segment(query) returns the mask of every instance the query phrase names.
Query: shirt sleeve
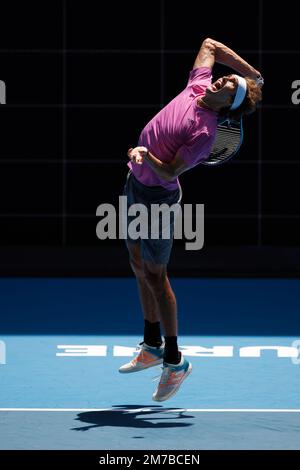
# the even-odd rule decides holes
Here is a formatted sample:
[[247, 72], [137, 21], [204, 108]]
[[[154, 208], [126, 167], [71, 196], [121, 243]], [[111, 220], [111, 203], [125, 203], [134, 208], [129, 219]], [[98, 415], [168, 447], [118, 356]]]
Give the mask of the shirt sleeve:
[[178, 153], [187, 165], [188, 167], [192, 167], [207, 159], [210, 153], [213, 143], [214, 138], [204, 131], [199, 134], [195, 136], [186, 144], [179, 148]]
[[195, 96], [202, 95], [204, 94], [207, 87], [211, 84], [212, 80], [212, 70], [208, 67], [199, 67], [190, 71], [187, 87], [192, 93]]

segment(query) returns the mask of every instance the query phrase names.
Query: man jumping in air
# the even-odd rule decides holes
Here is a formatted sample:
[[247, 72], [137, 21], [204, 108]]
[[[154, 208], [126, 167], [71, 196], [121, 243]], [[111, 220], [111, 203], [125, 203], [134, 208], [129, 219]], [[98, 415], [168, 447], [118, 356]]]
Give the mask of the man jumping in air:
[[[261, 99], [260, 73], [233, 51], [224, 45], [212, 39], [205, 39], [195, 60], [186, 88], [157, 114], [146, 126], [141, 133], [137, 147], [128, 151], [130, 169], [124, 189], [128, 206], [137, 203], [143, 204], [150, 210], [152, 204], [166, 204], [170, 206], [180, 202], [182, 193], [178, 178], [179, 175], [207, 159], [214, 142], [218, 121], [226, 117], [237, 120], [243, 115], [254, 112], [257, 104]], [[191, 371], [192, 365], [179, 351], [177, 343], [178, 332], [176, 299], [167, 275], [167, 267], [172, 247], [174, 231], [174, 216], [170, 223], [170, 237], [155, 239], [132, 239], [128, 236], [126, 242], [129, 253], [130, 263], [137, 281], [144, 318], [144, 340], [138, 353], [133, 360], [119, 368], [120, 373], [136, 372], [160, 364], [164, 366], [158, 386], [152, 398], [157, 401], [167, 400], [177, 392], [181, 384]], [[220, 78], [212, 84], [212, 69], [215, 62], [228, 66], [240, 75], [233, 74]], [[164, 340], [161, 335], [160, 324], [163, 328]]]

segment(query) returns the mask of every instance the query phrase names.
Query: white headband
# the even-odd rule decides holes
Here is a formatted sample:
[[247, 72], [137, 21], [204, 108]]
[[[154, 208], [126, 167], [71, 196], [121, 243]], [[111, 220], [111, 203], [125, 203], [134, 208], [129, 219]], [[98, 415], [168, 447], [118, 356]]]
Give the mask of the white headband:
[[237, 78], [238, 82], [238, 86], [233, 104], [232, 105], [230, 108], [230, 110], [234, 110], [238, 108], [242, 103], [244, 100], [246, 96], [247, 90], [247, 84], [246, 80], [242, 77], [238, 75], [233, 75]]

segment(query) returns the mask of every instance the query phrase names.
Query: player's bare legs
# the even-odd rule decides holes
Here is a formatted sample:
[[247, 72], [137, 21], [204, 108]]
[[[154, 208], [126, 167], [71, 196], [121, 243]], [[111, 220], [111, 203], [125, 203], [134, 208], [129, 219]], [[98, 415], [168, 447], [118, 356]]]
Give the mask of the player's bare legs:
[[159, 317], [162, 323], [165, 335], [166, 336], [177, 336], [177, 306], [176, 299], [168, 278], [166, 266], [161, 264], [154, 264], [148, 261], [144, 263], [144, 270], [146, 281], [157, 306]]
[[161, 264], [155, 264], [141, 260], [140, 245], [131, 243], [128, 246], [130, 257], [130, 264], [135, 274], [139, 290], [140, 298], [144, 316], [149, 322], [156, 322], [161, 321], [164, 329], [165, 336], [177, 336], [177, 308], [176, 299], [168, 278], [167, 273], [166, 266]]
[[160, 321], [160, 318], [155, 298], [146, 280], [140, 249], [140, 243], [128, 243], [129, 256], [130, 262], [131, 267], [135, 275], [139, 291], [140, 300], [144, 317], [144, 319], [152, 323]]

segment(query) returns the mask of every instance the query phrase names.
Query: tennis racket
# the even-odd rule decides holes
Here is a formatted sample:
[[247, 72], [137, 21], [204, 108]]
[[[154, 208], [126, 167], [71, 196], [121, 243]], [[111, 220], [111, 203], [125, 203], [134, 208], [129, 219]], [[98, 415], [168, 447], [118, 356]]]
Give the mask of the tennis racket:
[[203, 165], [210, 166], [218, 166], [227, 162], [236, 155], [240, 148], [242, 144], [243, 140], [243, 127], [242, 116], [240, 121], [233, 121], [227, 120], [220, 123], [217, 127], [216, 137], [211, 151], [208, 159], [202, 162]]

